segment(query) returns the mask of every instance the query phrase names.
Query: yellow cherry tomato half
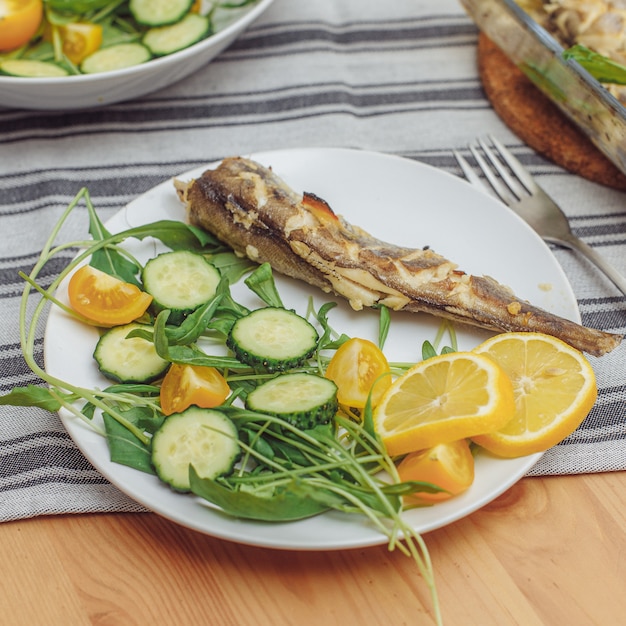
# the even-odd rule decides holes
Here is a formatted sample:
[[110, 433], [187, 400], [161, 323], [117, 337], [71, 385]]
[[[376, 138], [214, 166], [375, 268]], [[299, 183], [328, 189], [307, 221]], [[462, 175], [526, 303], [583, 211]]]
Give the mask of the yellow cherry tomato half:
[[468, 441], [464, 439], [448, 443], [440, 444], [425, 450], [408, 454], [398, 465], [398, 473], [401, 481], [417, 481], [428, 482], [446, 491], [433, 493], [421, 492], [409, 495], [404, 498], [406, 504], [430, 504], [446, 500], [461, 493], [470, 487], [474, 479], [474, 459]]
[[36, 33], [42, 21], [43, 15], [43, 5], [42, 0], [0, 0], [0, 51], [6, 51], [13, 50], [27, 43]]
[[63, 52], [71, 62], [77, 65], [81, 63], [85, 58], [100, 48], [102, 41], [102, 36], [103, 30], [101, 25], [84, 22], [76, 22], [67, 24], [59, 28], [61, 36]]
[[84, 317], [99, 325], [106, 327], [130, 323], [143, 315], [152, 301], [152, 296], [140, 290], [137, 286], [123, 281], [89, 265], [80, 267], [72, 276], [68, 286], [68, 295], [71, 308]]
[[211, 408], [221, 405], [230, 394], [230, 389], [225, 379], [218, 370], [212, 367], [185, 365], [175, 363], [170, 367], [163, 380], [160, 392], [161, 409], [165, 415], [181, 412], [193, 405], [203, 408]]
[[378, 346], [369, 340], [358, 338], [351, 338], [340, 346], [329, 362], [325, 375], [337, 385], [337, 396], [339, 403], [345, 406], [356, 408], [364, 408], [370, 391], [372, 391], [372, 406], [376, 406], [383, 394], [391, 385], [390, 367], [385, 356]]

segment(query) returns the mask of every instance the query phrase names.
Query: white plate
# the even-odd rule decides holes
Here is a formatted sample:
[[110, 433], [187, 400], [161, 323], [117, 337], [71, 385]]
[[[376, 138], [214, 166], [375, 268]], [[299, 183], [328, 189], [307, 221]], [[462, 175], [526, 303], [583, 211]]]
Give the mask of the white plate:
[[[519, 296], [563, 316], [580, 322], [577, 304], [566, 277], [548, 248], [525, 223], [499, 203], [457, 178], [417, 162], [387, 155], [352, 150], [315, 148], [254, 154], [250, 157], [272, 168], [296, 190], [313, 192], [327, 200], [336, 212], [387, 241], [414, 247], [428, 246], [458, 263], [467, 272], [490, 275], [513, 288]], [[64, 426], [83, 453], [108, 480], [143, 506], [180, 524], [217, 537], [253, 545], [285, 549], [311, 550], [352, 548], [379, 544], [387, 541], [362, 518], [333, 512], [298, 522], [275, 524], [231, 519], [192, 496], [175, 493], [152, 476], [110, 462], [106, 441], [73, 416], [62, 412]], [[481, 452], [476, 459], [476, 481], [466, 493], [449, 501], [406, 513], [406, 518], [420, 533], [441, 527], [472, 513], [511, 487], [539, 460], [541, 454], [512, 460], [497, 459]], [[58, 309], [52, 309], [45, 334], [45, 358], [48, 373], [78, 385], [94, 387], [105, 386], [91, 357], [98, 333], [74, 321]], [[109, 222], [112, 232], [163, 218], [184, 220], [184, 211], [169, 180], [133, 201]], [[394, 315], [385, 351], [392, 361], [414, 361], [420, 358], [422, 341], [434, 339], [440, 322], [431, 316], [419, 314]], [[378, 314], [374, 311], [354, 312], [342, 301], [329, 317], [334, 328], [354, 336], [377, 337]], [[313, 295], [317, 306], [331, 298], [299, 282], [276, 277], [285, 304], [304, 313], [309, 295]], [[490, 333], [458, 326], [459, 349], [471, 349]], [[155, 254], [156, 244], [146, 241], [133, 246], [133, 252], [146, 259]], [[245, 287], [233, 289], [235, 297], [254, 306], [255, 301]], [[204, 168], [179, 176], [184, 181], [199, 175]]]

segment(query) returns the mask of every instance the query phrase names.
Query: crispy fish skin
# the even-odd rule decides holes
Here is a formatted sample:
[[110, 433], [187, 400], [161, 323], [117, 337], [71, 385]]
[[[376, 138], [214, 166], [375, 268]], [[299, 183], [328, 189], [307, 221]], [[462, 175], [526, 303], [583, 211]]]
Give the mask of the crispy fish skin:
[[456, 265], [432, 250], [401, 247], [381, 241], [335, 214], [325, 202], [312, 194], [298, 194], [268, 168], [248, 159], [233, 157], [224, 160], [218, 167], [187, 183], [179, 181], [175, 183], [180, 198], [186, 206], [189, 222], [207, 230], [242, 255], [258, 263], [268, 262], [275, 270], [347, 299], [354, 310], [383, 304], [394, 310], [429, 313], [455, 321], [497, 331], [534, 331], [556, 336], [577, 349], [598, 356], [608, 353], [621, 343], [622, 336], [588, 328], [543, 310], [517, 298], [510, 290], [490, 277], [469, 275], [457, 269]]

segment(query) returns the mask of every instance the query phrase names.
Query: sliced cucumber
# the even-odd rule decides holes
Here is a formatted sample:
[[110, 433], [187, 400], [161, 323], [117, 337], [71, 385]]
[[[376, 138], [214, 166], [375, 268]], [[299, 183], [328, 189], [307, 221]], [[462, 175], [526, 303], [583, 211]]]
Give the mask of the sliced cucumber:
[[278, 376], [259, 386], [247, 395], [246, 407], [251, 410], [278, 416], [297, 427], [303, 429], [313, 428], [317, 424], [328, 423], [338, 410], [337, 387], [331, 380], [313, 374], [301, 373], [286, 373]]
[[318, 339], [317, 331], [309, 322], [294, 312], [283, 308], [268, 307], [256, 310], [236, 321], [233, 325], [226, 342], [228, 347], [233, 351], [237, 359], [253, 367], [266, 367], [270, 372], [287, 370], [301, 365], [314, 354]]
[[231, 472], [240, 455], [237, 428], [227, 416], [216, 410], [191, 407], [185, 411], [168, 417], [154, 434], [152, 441], [152, 463], [159, 478], [178, 491], [189, 491], [189, 466], [192, 465], [200, 477], [212, 479]]
[[157, 379], [163, 374], [169, 366], [169, 362], [163, 359], [158, 355], [152, 342], [139, 337], [127, 338], [128, 333], [137, 328], [151, 330], [150, 326], [134, 323], [115, 327], [102, 334], [94, 350], [94, 357], [101, 372], [108, 378], [115, 381], [125, 383], [147, 383]]
[[61, 67], [53, 63], [35, 60], [19, 59], [8, 59], [0, 63], [0, 71], [5, 74], [17, 77], [34, 78], [62, 77], [68, 75], [68, 71]]
[[147, 62], [152, 56], [147, 47], [139, 43], [120, 43], [100, 49], [85, 58], [81, 65], [81, 71], [86, 74], [98, 73], [112, 71], [134, 66]]
[[173, 324], [179, 324], [185, 316], [214, 297], [221, 277], [218, 269], [199, 254], [184, 250], [179, 250], [160, 254], [147, 262], [142, 273], [142, 279], [144, 288], [153, 298], [152, 308], [157, 312], [167, 309], [172, 311], [167, 321]]
[[188, 14], [181, 21], [174, 24], [150, 29], [143, 37], [143, 44], [156, 56], [162, 56], [167, 55], [190, 46], [205, 38], [210, 33], [210, 22], [207, 17], [196, 14]]
[[133, 16], [138, 23], [148, 26], [160, 26], [172, 24], [181, 20], [189, 12], [194, 0], [130, 0], [129, 4], [129, 8]]

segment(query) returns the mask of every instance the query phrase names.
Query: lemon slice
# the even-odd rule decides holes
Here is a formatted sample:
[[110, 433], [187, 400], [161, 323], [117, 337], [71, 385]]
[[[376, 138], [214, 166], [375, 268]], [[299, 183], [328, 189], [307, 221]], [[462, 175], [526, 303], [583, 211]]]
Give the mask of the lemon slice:
[[395, 381], [382, 398], [373, 415], [375, 428], [390, 455], [400, 455], [499, 429], [512, 418], [515, 410], [514, 396], [511, 382], [500, 366], [487, 356], [471, 352], [457, 352], [430, 358], [415, 365]]
[[474, 436], [472, 440], [499, 456], [516, 457], [543, 451], [560, 442], [577, 428], [588, 414], [595, 402], [597, 395], [596, 381], [593, 369], [582, 353], [554, 337], [536, 333], [521, 332], [496, 335], [478, 346], [475, 351], [494, 359], [504, 370], [513, 383], [516, 409], [514, 418], [496, 432]]

